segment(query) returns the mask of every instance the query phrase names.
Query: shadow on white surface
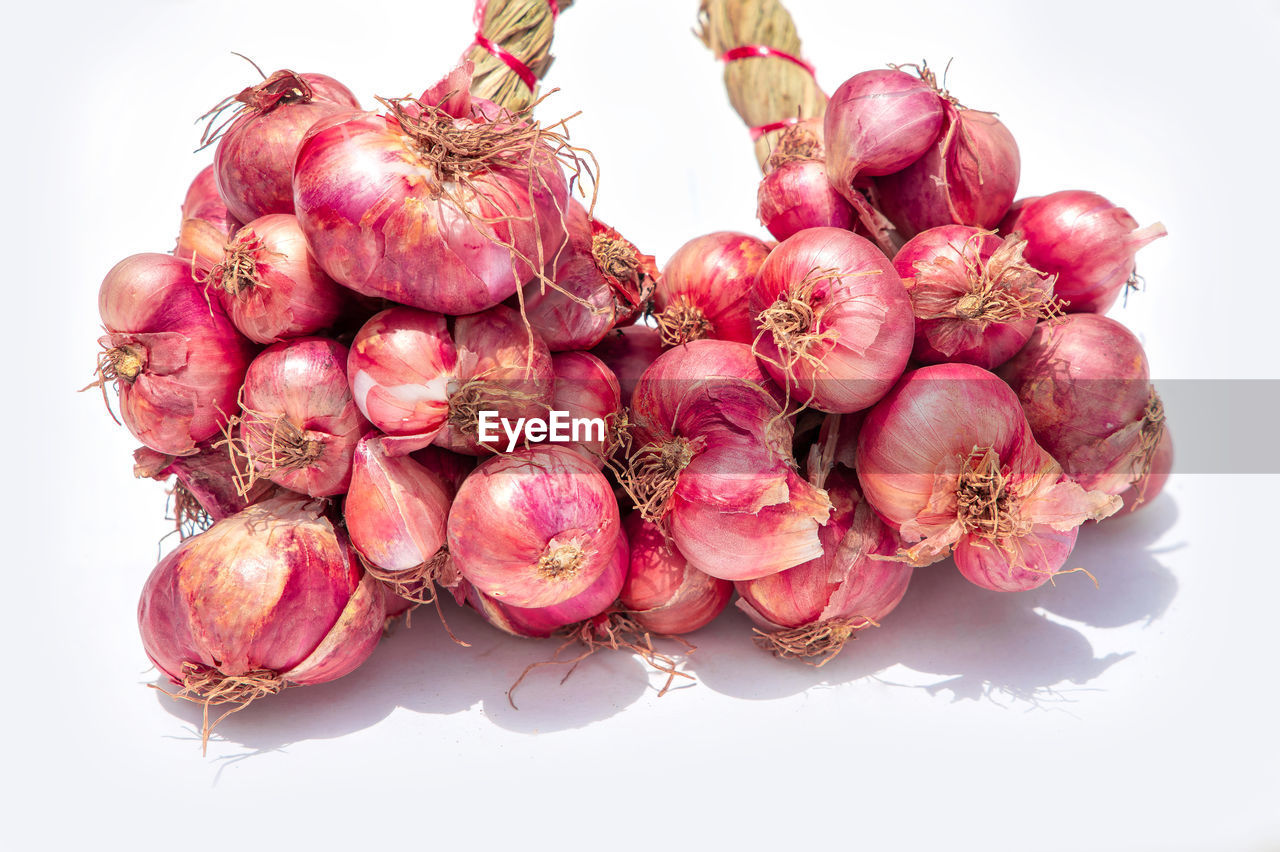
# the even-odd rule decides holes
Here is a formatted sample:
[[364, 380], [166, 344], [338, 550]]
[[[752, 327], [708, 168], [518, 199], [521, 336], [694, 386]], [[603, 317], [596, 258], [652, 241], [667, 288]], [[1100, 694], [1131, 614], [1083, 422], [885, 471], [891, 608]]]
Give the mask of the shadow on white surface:
[[[1098, 589], [1082, 574], [1072, 574], [1034, 592], [1019, 594], [990, 593], [965, 581], [949, 561], [918, 571], [903, 602], [880, 628], [865, 631], [838, 656], [822, 668], [772, 658], [751, 643], [751, 623], [735, 609], [689, 638], [697, 647], [683, 668], [698, 677], [698, 687], [741, 699], [770, 700], [798, 694], [812, 688], [875, 677], [882, 682], [962, 699], [1014, 700], [1024, 705], [1069, 700], [1069, 689], [1083, 687], [1132, 652], [1114, 652], [1098, 656], [1087, 637], [1058, 618], [1102, 629], [1157, 620], [1177, 594], [1177, 582], [1150, 547], [1177, 519], [1177, 506], [1167, 493], [1141, 513], [1083, 531], [1071, 564], [1087, 568], [1099, 581]], [[633, 654], [600, 652], [582, 662], [566, 680], [567, 666], [544, 666], [529, 673], [516, 695], [518, 710], [508, 702], [507, 691], [528, 665], [551, 658], [556, 642], [521, 640], [498, 633], [469, 611], [447, 608], [450, 628], [471, 647], [455, 646], [430, 609], [419, 610], [409, 628], [399, 625], [361, 669], [335, 682], [303, 689], [290, 689], [224, 719], [213, 737], [243, 746], [247, 751], [223, 759], [232, 760], [283, 749], [293, 742], [337, 737], [372, 726], [398, 708], [425, 714], [455, 714], [476, 707], [495, 725], [519, 733], [543, 733], [578, 728], [607, 719], [662, 682]], [[185, 735], [197, 740], [203, 711], [199, 705], [157, 695], [167, 711], [190, 725]], [[895, 682], [910, 671], [919, 674], [912, 684]]]
[[[1148, 546], [1175, 523], [1178, 507], [1167, 493], [1137, 514], [1083, 530], [1069, 566], [1085, 567], [1098, 579], [1098, 589], [1082, 574], [1070, 574], [1031, 593], [1007, 594], [982, 590], [963, 579], [950, 560], [918, 570], [901, 605], [877, 628], [864, 631], [842, 653], [821, 668], [767, 658], [744, 641], [751, 628], [745, 617], [728, 620], [695, 639], [701, 647], [689, 665], [704, 686], [737, 698], [770, 699], [795, 694], [818, 685], [840, 683], [878, 675], [896, 666], [943, 679], [916, 686], [932, 693], [949, 692], [953, 700], [1012, 697], [1034, 703], [1065, 699], [1069, 685], [1084, 686], [1131, 653], [1116, 652], [1098, 656], [1083, 633], [1044, 614], [1095, 627], [1115, 627], [1158, 619], [1177, 593], [1177, 581]], [[725, 635], [724, 625], [736, 622], [733, 637]]]
[[[543, 666], [530, 673], [516, 694], [517, 710], [508, 702], [507, 691], [528, 665], [548, 659], [556, 647], [555, 642], [522, 640], [499, 633], [470, 612], [445, 606], [450, 628], [471, 647], [455, 645], [429, 606], [414, 613], [411, 627], [398, 623], [366, 663], [350, 675], [328, 684], [287, 690], [253, 704], [218, 723], [212, 738], [243, 745], [251, 754], [280, 750], [295, 742], [342, 736], [374, 725], [398, 708], [425, 714], [453, 714], [479, 706], [486, 717], [499, 726], [525, 734], [578, 728], [609, 717], [637, 700], [649, 685], [644, 663], [629, 654], [598, 653], [578, 667], [573, 676], [561, 684], [568, 666]], [[203, 712], [202, 705], [157, 694], [165, 709], [191, 726], [185, 734], [198, 742]], [[222, 710], [210, 707], [212, 721]], [[154, 683], [170, 688], [160, 677]]]

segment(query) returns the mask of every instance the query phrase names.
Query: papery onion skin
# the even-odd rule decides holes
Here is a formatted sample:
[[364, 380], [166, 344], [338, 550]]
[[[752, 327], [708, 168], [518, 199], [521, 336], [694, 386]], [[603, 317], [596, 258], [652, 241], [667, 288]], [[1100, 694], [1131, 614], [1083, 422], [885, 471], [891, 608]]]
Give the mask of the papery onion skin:
[[[892, 261], [910, 294], [916, 318], [913, 358], [921, 363], [962, 362], [993, 370], [1013, 356], [1028, 341], [1039, 317], [1055, 310], [1053, 280], [1030, 266], [1021, 256], [1025, 246], [1015, 238], [1004, 239], [977, 227], [948, 225], [922, 231], [904, 245]], [[997, 299], [1018, 307], [1014, 311], [1000, 305]], [[985, 295], [979, 292], [988, 282], [992, 285]], [[966, 313], [965, 296], [974, 306]], [[1000, 313], [1001, 320], [987, 318]]]
[[999, 591], [1030, 589], [1042, 584], [1063, 567], [1079, 524], [1112, 515], [1120, 507], [1120, 498], [1084, 488], [1068, 479], [1054, 458], [1035, 442], [1015, 394], [999, 377], [971, 365], [945, 363], [908, 372], [890, 394], [869, 412], [860, 432], [856, 462], [865, 497], [877, 512], [902, 535], [904, 550], [900, 557], [918, 566], [931, 563], [954, 551], [958, 568], [971, 581]]
[[[378, 429], [394, 437], [405, 450], [417, 450], [434, 441], [443, 448], [476, 456], [490, 449], [505, 449], [507, 442], [501, 430], [497, 444], [480, 445], [477, 418], [479, 410], [492, 410], [515, 423], [520, 417], [545, 417], [554, 389], [554, 370], [549, 352], [536, 334], [531, 337], [516, 311], [500, 305], [481, 313], [452, 319], [437, 313], [401, 307], [388, 309], [372, 317], [355, 336], [348, 364], [348, 377], [358, 408]], [[475, 396], [463, 407], [465, 397]]]
[[353, 670], [368, 657], [382, 634], [384, 606], [377, 582], [362, 572], [344, 534], [318, 512], [318, 504], [293, 495], [258, 504], [220, 521], [204, 533], [185, 540], [156, 566], [143, 590], [137, 614], [146, 654], [161, 672], [175, 684], [182, 685], [193, 667], [221, 678], [255, 675], [265, 670], [288, 684], [313, 684], [335, 679]]
[[576, 199], [570, 199], [565, 224], [569, 240], [548, 265], [548, 275], [561, 290], [538, 278], [526, 284], [523, 291], [524, 314], [533, 328], [553, 352], [591, 348], [601, 341], [616, 322], [615, 295], [591, 254], [591, 222], [586, 210]]
[[661, 337], [657, 329], [642, 325], [633, 325], [617, 329], [610, 333], [592, 350], [592, 354], [600, 358], [611, 370], [619, 380], [624, 405], [629, 405], [638, 380], [645, 370], [663, 351]]
[[1164, 428], [1163, 408], [1151, 385], [1148, 360], [1139, 339], [1119, 322], [1097, 314], [1074, 314], [1057, 323], [1040, 323], [1024, 348], [999, 373], [1017, 394], [1036, 440], [1060, 462], [1068, 475], [1085, 487], [1120, 495], [1144, 472]]
[[716, 232], [691, 239], [675, 252], [664, 267], [654, 293], [654, 310], [665, 344], [672, 345], [707, 338], [751, 344], [755, 334], [746, 298], [769, 252], [769, 247], [756, 237], [736, 232]]
[[[960, 108], [947, 104], [945, 124], [937, 142], [916, 162], [902, 171], [875, 179], [880, 207], [906, 239], [928, 229], [950, 223], [993, 229], [1007, 213], [1014, 200], [1020, 176], [1020, 154], [1012, 135], [994, 114]], [[1054, 273], [1029, 256], [1033, 265], [1049, 273]]]
[[[510, 297], [560, 251], [566, 240], [563, 222], [569, 192], [563, 171], [545, 142], [529, 143], [528, 151], [519, 157], [509, 153], [504, 159], [510, 163], [455, 176], [426, 161], [398, 119], [373, 113], [349, 113], [317, 123], [299, 149], [293, 180], [296, 212], [319, 264], [338, 282], [364, 295], [384, 297], [409, 306], [456, 315], [484, 310]], [[467, 99], [465, 104], [450, 104], [449, 120], [456, 129], [485, 125], [496, 112], [490, 103]]]
[[854, 214], [849, 202], [832, 185], [828, 178], [825, 164], [817, 160], [797, 160], [782, 165], [765, 175], [760, 184], [757, 195], [757, 214], [760, 221], [777, 240], [784, 240], [808, 227], [834, 227], [848, 230], [854, 227]]
[[[331, 115], [359, 108], [358, 99], [343, 85], [325, 74], [297, 74], [310, 88], [310, 99], [290, 97], [276, 103], [265, 101], [261, 110], [250, 105], [233, 121], [218, 142], [214, 161], [218, 190], [232, 216], [244, 223], [269, 213], [293, 213], [293, 167], [300, 145], [305, 135], [316, 122]], [[290, 81], [281, 78], [282, 85], [290, 85]]]
[[220, 306], [208, 304], [201, 287], [192, 279], [189, 263], [165, 254], [138, 254], [121, 261], [107, 273], [99, 292], [99, 312], [107, 334], [99, 342], [106, 351], [103, 357], [119, 392], [121, 417], [132, 434], [143, 444], [165, 454], [186, 455], [198, 452], [198, 445], [217, 434], [237, 408], [237, 394], [255, 349], [234, 327]]
[[[314, 497], [334, 496], [345, 492], [350, 484], [352, 459], [357, 442], [370, 426], [356, 407], [346, 380], [347, 346], [326, 338], [310, 337], [268, 346], [253, 362], [246, 373], [242, 399], [244, 411], [238, 432], [244, 452], [260, 474], [286, 488]], [[291, 435], [297, 438], [296, 457], [277, 458]]]
[[749, 345], [727, 341], [699, 340], [668, 350], [648, 368], [638, 384], [632, 401], [633, 467], [659, 459], [678, 459], [663, 478], [670, 496], [647, 509], [650, 519], [666, 521], [675, 545], [694, 566], [713, 576], [729, 580], [758, 578], [810, 560], [822, 552], [817, 529], [828, 520], [830, 504], [825, 494], [800, 478], [791, 455], [792, 421], [782, 415], [782, 393], [761, 374]]
[[899, 539], [862, 498], [853, 473], [833, 472], [825, 483], [834, 508], [831, 521], [818, 532], [823, 542], [823, 555], [804, 564], [766, 577], [734, 584], [741, 598], [739, 604], [754, 620], [771, 630], [800, 628], [835, 619], [864, 619], [875, 622], [889, 614], [904, 597], [913, 571], [912, 566], [890, 559], [899, 551]]
[[561, 444], [580, 454], [598, 467], [602, 467], [613, 449], [610, 432], [622, 408], [621, 391], [617, 378], [600, 359], [586, 352], [562, 352], [552, 356], [555, 374], [555, 390], [551, 407], [555, 411], [566, 411], [572, 419], [598, 419], [605, 422], [605, 434], [599, 438], [593, 427], [587, 440]]
[[1139, 229], [1137, 222], [1127, 211], [1095, 193], [1077, 190], [1066, 190], [1022, 201], [1017, 214], [1007, 217], [1000, 226], [1003, 233], [1020, 233], [1027, 241], [1026, 258], [1036, 267], [1057, 276], [1055, 288], [1059, 296], [1068, 301], [1065, 310], [1070, 313], [1106, 313], [1135, 274], [1134, 256], [1139, 249], [1168, 233], [1160, 222]]
[[943, 128], [944, 101], [926, 80], [896, 69], [874, 69], [856, 74], [838, 87], [827, 104], [824, 120], [824, 141], [826, 148], [826, 169], [832, 184], [846, 199], [857, 193], [853, 185], [855, 177], [885, 175], [900, 171], [920, 159], [935, 142]]
[[762, 313], [786, 306], [787, 324], [805, 325], [801, 330], [774, 331], [762, 325], [755, 346], [763, 370], [796, 400], [826, 412], [852, 412], [867, 408], [887, 392], [905, 368], [914, 340], [914, 321], [910, 298], [891, 262], [871, 242], [849, 232], [833, 228], [813, 228], [784, 241], [770, 254], [749, 294], [748, 304], [759, 325]]
[[467, 584], [466, 601], [492, 625], [514, 636], [530, 638], [547, 638], [562, 628], [596, 617], [613, 607], [626, 579], [629, 562], [629, 545], [625, 535], [618, 535], [613, 557], [592, 584], [582, 592], [562, 602], [544, 607], [531, 608], [512, 606], [479, 592], [474, 585]]
[[613, 558], [620, 525], [618, 506], [610, 484], [591, 462], [569, 449], [554, 445], [542, 445], [490, 459], [479, 466], [461, 486], [449, 515], [447, 537], [450, 555], [459, 573], [482, 592], [512, 606], [543, 607], [560, 603], [588, 589]]
[[708, 624], [726, 608], [733, 594], [733, 582], [713, 577], [690, 564], [654, 524], [647, 522], [637, 513], [631, 513], [623, 522], [631, 545], [630, 568], [620, 594], [620, 602], [630, 617], [647, 630], [664, 635], [681, 635], [695, 631]]
[[447, 517], [451, 501], [449, 486], [437, 472], [408, 455], [393, 456], [383, 450], [380, 437], [371, 434], [361, 439], [355, 448], [350, 485], [343, 506], [344, 519], [353, 545], [365, 559], [383, 571], [393, 573], [409, 572], [434, 558], [445, 542]]
[[215, 254], [206, 254], [203, 248], [195, 252], [197, 268], [201, 269], [206, 285], [221, 303], [238, 330], [254, 342], [268, 344], [317, 333], [331, 326], [343, 312], [349, 292], [335, 283], [318, 265], [308, 249], [305, 237], [295, 217], [290, 214], [271, 214], [251, 221], [237, 231], [232, 239]]
[[211, 521], [220, 520], [277, 494], [279, 487], [267, 480], [256, 481], [244, 496], [240, 494], [235, 483], [236, 470], [233, 466], [225, 447], [215, 446], [211, 442], [202, 445], [197, 453], [185, 456], [170, 456], [143, 446], [134, 451], [134, 476], [140, 478], [148, 478], [164, 481], [172, 475], [198, 503]]

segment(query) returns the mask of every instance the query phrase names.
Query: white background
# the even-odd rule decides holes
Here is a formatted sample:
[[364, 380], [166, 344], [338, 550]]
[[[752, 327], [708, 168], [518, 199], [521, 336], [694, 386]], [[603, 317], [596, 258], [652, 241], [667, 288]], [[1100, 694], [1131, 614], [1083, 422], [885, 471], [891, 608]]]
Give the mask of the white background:
[[[1277, 476], [1182, 475], [1142, 514], [1086, 531], [1072, 562], [1094, 572], [1101, 590], [1077, 573], [1033, 594], [1001, 595], [970, 587], [945, 565], [921, 575], [897, 613], [822, 670], [774, 661], [751, 647], [746, 619], [732, 613], [695, 638], [697, 685], [660, 698], [639, 661], [620, 655], [592, 658], [563, 686], [546, 670], [525, 684], [519, 712], [506, 705], [505, 688], [547, 645], [506, 639], [464, 614], [452, 620], [471, 648], [455, 648], [428, 616], [384, 642], [364, 669], [332, 685], [287, 691], [225, 722], [203, 759], [195, 733], [198, 711], [156, 694], [135, 629], [136, 597], [166, 530], [162, 487], [130, 478], [132, 440], [87, 392], [96, 350], [98, 281], [121, 256], [171, 248], [184, 186], [210, 155], [194, 155], [198, 114], [252, 79], [234, 49], [265, 66], [332, 73], [363, 97], [416, 93], [448, 69], [472, 33], [468, 1], [274, 3], [115, 0], [109, 3], [34, 3], [6, 13], [3, 226], [6, 351], [3, 632], [4, 734], [0, 835], [23, 848], [87, 845], [110, 848], [383, 847], [682, 848], [731, 844], [785, 848], [1280, 850], [1275, 616], [1280, 587], [1271, 544]], [[1023, 150], [1023, 196], [1067, 188], [1094, 188], [1171, 233], [1140, 256], [1148, 288], [1115, 314], [1144, 337], [1157, 378], [1276, 378], [1276, 107], [1269, 64], [1280, 30], [1278, 4], [851, 2], [792, 0], [789, 4], [827, 91], [853, 72], [891, 62], [954, 60], [948, 84], [969, 106], [998, 110]], [[722, 92], [719, 66], [691, 34], [696, 2], [583, 0], [561, 17], [547, 115], [582, 110], [573, 132], [604, 164], [600, 215], [663, 260], [686, 239], [712, 229], [755, 229], [752, 146]], [[1234, 422], [1222, 422], [1221, 441], [1237, 442]]]

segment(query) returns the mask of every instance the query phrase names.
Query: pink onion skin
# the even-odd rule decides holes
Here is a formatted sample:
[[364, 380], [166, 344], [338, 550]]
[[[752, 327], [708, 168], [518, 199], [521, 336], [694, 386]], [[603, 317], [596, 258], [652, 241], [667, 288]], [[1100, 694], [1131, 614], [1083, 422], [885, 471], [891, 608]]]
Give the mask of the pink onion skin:
[[598, 357], [610, 368], [620, 383], [623, 403], [629, 405], [640, 377], [644, 372], [663, 352], [660, 333], [650, 326], [634, 325], [617, 329], [607, 335], [591, 352]]
[[617, 318], [614, 293], [597, 265], [591, 251], [592, 242], [591, 221], [585, 208], [575, 199], [569, 199], [565, 224], [569, 240], [548, 265], [548, 276], [567, 293], [589, 304], [584, 305], [537, 278], [525, 285], [523, 293], [524, 312], [530, 324], [552, 352], [588, 349], [599, 343], [614, 325]]
[[899, 549], [899, 539], [861, 497], [854, 474], [836, 470], [827, 477], [826, 487], [834, 507], [832, 521], [820, 530], [823, 546], [823, 555], [807, 563], [767, 577], [735, 584], [741, 599], [738, 605], [756, 621], [773, 630], [803, 627], [832, 619], [863, 618], [878, 621], [891, 612], [904, 596], [913, 571], [912, 566], [881, 557], [893, 557]]
[[[902, 171], [876, 179], [881, 209], [906, 239], [928, 229], [951, 223], [993, 229], [1007, 213], [1014, 200], [1020, 176], [1020, 154], [1012, 135], [999, 119], [990, 113], [961, 109], [948, 105], [943, 129], [936, 143], [917, 161]], [[1054, 273], [1028, 256], [1033, 265], [1049, 273]]]
[[[317, 333], [332, 326], [346, 308], [348, 291], [336, 284], [318, 265], [308, 249], [305, 237], [295, 217], [290, 214], [271, 214], [256, 219], [242, 227], [229, 242], [212, 254], [202, 245], [194, 251], [197, 265], [208, 278], [207, 285], [220, 301], [238, 330], [252, 341], [267, 344]], [[242, 277], [235, 272], [239, 264], [252, 264], [252, 277]]]
[[544, 417], [554, 390], [554, 369], [549, 352], [536, 334], [531, 341], [518, 314], [502, 305], [482, 313], [452, 319], [437, 313], [401, 307], [388, 309], [372, 317], [355, 336], [348, 363], [348, 378], [358, 408], [377, 428], [398, 440], [387, 442], [409, 450], [420, 449], [433, 441], [443, 448], [475, 456], [485, 451], [470, 420], [471, 432], [450, 424], [451, 402], [458, 390], [474, 379], [482, 378], [493, 393], [514, 392], [530, 399], [497, 399], [488, 407], [514, 422], [521, 417]]
[[292, 495], [260, 503], [220, 521], [204, 533], [185, 540], [156, 566], [143, 590], [137, 615], [146, 653], [157, 668], [175, 684], [182, 684], [185, 663], [213, 669], [227, 677], [248, 675], [264, 669], [282, 676], [287, 683], [302, 685], [330, 681], [353, 670], [368, 657], [380, 638], [384, 619], [383, 597], [375, 580], [361, 571], [344, 533], [318, 512], [320, 504]]
[[668, 333], [666, 343], [685, 342], [704, 337], [750, 344], [754, 339], [755, 333], [746, 298], [769, 252], [769, 247], [756, 237], [734, 232], [716, 232], [692, 239], [675, 252], [664, 267], [654, 292], [654, 309], [661, 327], [667, 327], [666, 317], [674, 319], [675, 311], [684, 305], [694, 309], [710, 326], [695, 336], [680, 334], [674, 341]]
[[846, 199], [857, 193], [852, 183], [859, 176], [887, 175], [906, 168], [921, 158], [940, 136], [944, 119], [944, 101], [928, 83], [916, 76], [895, 69], [874, 69], [856, 74], [838, 87], [827, 104], [824, 120], [824, 139], [826, 150], [826, 169], [831, 183]]
[[1134, 256], [1138, 250], [1167, 233], [1163, 225], [1158, 223], [1141, 228], [1127, 211], [1093, 192], [1066, 190], [1024, 201], [1018, 215], [1007, 218], [1001, 226], [1004, 233], [1020, 233], [1028, 242], [1026, 257], [1034, 266], [1057, 277], [1055, 288], [1059, 296], [1069, 302], [1065, 309], [1069, 313], [1104, 313], [1115, 303], [1135, 269]]
[[[600, 418], [610, 427], [622, 409], [620, 385], [611, 370], [598, 358], [586, 352], [562, 352], [552, 356], [555, 375], [555, 389], [551, 409], [559, 411], [568, 411], [571, 418]], [[603, 440], [591, 440], [562, 444], [578, 453], [601, 469], [607, 457], [610, 442], [607, 429]]]
[[690, 564], [653, 524], [647, 522], [637, 513], [631, 513], [623, 522], [631, 545], [630, 568], [620, 594], [620, 601], [630, 617], [647, 630], [664, 635], [684, 635], [706, 626], [726, 608], [733, 594], [733, 582], [713, 577]]
[[[447, 537], [450, 556], [459, 573], [482, 592], [511, 606], [544, 607], [563, 602], [589, 588], [614, 557], [617, 537], [621, 534], [618, 506], [610, 484], [592, 464], [569, 449], [554, 445], [543, 445], [488, 459], [461, 486], [449, 515]], [[562, 565], [549, 564], [557, 558]]]
[[836, 228], [813, 228], [782, 242], [765, 262], [747, 298], [751, 314], [756, 317], [779, 301], [793, 298], [816, 270], [835, 269], [835, 277], [819, 278], [804, 299], [814, 313], [808, 332], [832, 336], [809, 343], [806, 352], [822, 363], [816, 365], [807, 358], [795, 358], [789, 370], [783, 367], [791, 357], [783, 352], [776, 336], [762, 328], [756, 347], [762, 369], [779, 385], [790, 386], [791, 398], [827, 412], [852, 412], [867, 408], [887, 392], [905, 368], [914, 340], [914, 321], [910, 298], [892, 263], [869, 240]]
[[477, 457], [459, 454], [434, 446], [429, 446], [410, 454], [418, 463], [433, 471], [444, 485], [450, 501], [454, 498], [462, 483], [477, 466]]
[[781, 241], [805, 229], [815, 227], [832, 227], [850, 230], [854, 225], [853, 210], [848, 201], [832, 186], [823, 163], [816, 160], [797, 160], [782, 165], [765, 175], [761, 182], [757, 197], [757, 217], [774, 238]]
[[356, 444], [370, 426], [355, 406], [346, 379], [347, 347], [330, 339], [311, 337], [276, 344], [261, 352], [246, 372], [243, 396], [244, 413], [239, 432], [245, 450], [254, 458], [269, 454], [279, 418], [284, 418], [300, 432], [314, 458], [302, 466], [264, 468], [263, 475], [284, 487], [316, 498], [343, 494], [350, 484], [352, 460]]
[[791, 454], [793, 422], [781, 415], [782, 393], [762, 376], [749, 345], [720, 340], [699, 340], [668, 350], [646, 370], [631, 401], [634, 447], [684, 445], [692, 458], [675, 476], [674, 489], [664, 516], [676, 547], [696, 568], [725, 580], [753, 579], [803, 563], [822, 553], [817, 529], [827, 521], [831, 506], [825, 494], [798, 476]]
[[1060, 462], [1067, 474], [1085, 488], [1113, 494], [1123, 493], [1141, 473], [1144, 432], [1148, 441], [1157, 442], [1164, 425], [1162, 410], [1157, 423], [1144, 420], [1153, 394], [1147, 357], [1137, 337], [1119, 322], [1097, 314], [1071, 314], [1059, 323], [1039, 323], [1026, 346], [999, 372], [1017, 395], [1037, 441]]
[[626, 535], [618, 535], [613, 557], [596, 579], [587, 589], [563, 602], [544, 607], [530, 608], [511, 606], [481, 593], [472, 584], [467, 584], [466, 600], [490, 624], [514, 636], [529, 638], [547, 638], [562, 628], [596, 617], [613, 607], [624, 584], [629, 564], [629, 547]]
[[[559, 165], [543, 143], [532, 155], [532, 167], [499, 167], [471, 174], [465, 210], [452, 201], [445, 190], [454, 183], [437, 177], [393, 118], [372, 113], [348, 113], [317, 123], [300, 147], [294, 174], [296, 212], [318, 262], [336, 281], [362, 294], [387, 298], [406, 305], [458, 316], [484, 310], [511, 296], [565, 245], [564, 213], [568, 199], [567, 182]], [[485, 122], [478, 106], [456, 122]]]
[[277, 494], [279, 490], [275, 484], [265, 480], [256, 481], [245, 496], [241, 496], [236, 489], [234, 478], [236, 472], [225, 447], [215, 447], [206, 442], [194, 455], [174, 457], [142, 446], [134, 452], [134, 476], [140, 478], [150, 478], [163, 481], [172, 475], [197, 501], [213, 521], [220, 520]]
[[238, 333], [219, 305], [209, 305], [201, 287], [192, 279], [189, 263], [165, 254], [138, 254], [121, 261], [108, 272], [99, 291], [99, 312], [107, 334], [98, 341], [109, 353], [132, 352], [140, 363], [132, 380], [123, 371], [116, 381], [122, 419], [136, 439], [152, 449], [172, 455], [189, 455], [198, 451], [198, 445], [217, 434], [237, 408], [237, 394], [256, 347]]
[[[240, 227], [240, 223], [231, 215], [218, 191], [215, 167], [211, 164], [200, 171], [190, 184], [181, 209], [181, 220], [184, 224], [189, 220], [194, 219], [210, 224], [225, 238], [229, 238]], [[178, 256], [183, 256], [179, 251]]]
[[[1013, 247], [994, 234], [971, 226], [947, 225], [922, 231], [905, 244], [893, 259], [894, 266], [911, 296], [916, 319], [913, 359], [925, 364], [948, 362], [969, 363], [991, 371], [1016, 354], [1030, 337], [1037, 321], [1037, 313], [1030, 312], [1012, 322], [999, 322], [955, 316], [939, 317], [933, 315], [941, 297], [951, 305], [981, 281], [982, 270], [993, 271], [992, 257], [996, 255], [998, 264]], [[1053, 284], [1044, 277], [1029, 272], [1010, 280], [1004, 289], [1024, 294], [1037, 288], [1047, 302], [1053, 298]]]
[[1171, 432], [1166, 426], [1161, 435], [1152, 456], [1150, 470], [1120, 495], [1123, 502], [1122, 508], [1117, 512], [1117, 516], [1129, 514], [1151, 503], [1163, 490], [1171, 473], [1174, 459], [1174, 447]]
[[235, 119], [218, 143], [214, 160], [218, 190], [232, 216], [244, 223], [269, 213], [293, 213], [293, 167], [301, 142], [312, 126], [321, 119], [359, 107], [358, 100], [343, 84], [323, 74], [300, 74], [301, 78], [312, 88], [311, 101], [284, 101], [260, 111], [249, 107]]
[[439, 474], [409, 456], [389, 454], [383, 450], [380, 438], [372, 434], [361, 439], [355, 449], [350, 485], [343, 506], [344, 516], [352, 544], [367, 561], [386, 572], [407, 572], [431, 560], [445, 543], [446, 525], [451, 499], [448, 486]]
[[[1120, 498], [1086, 489], [1066, 478], [1057, 462], [1035, 442], [1014, 392], [996, 376], [972, 365], [943, 364], [912, 370], [868, 415], [860, 431], [856, 463], [865, 498], [885, 521], [898, 530], [905, 546], [901, 557], [918, 566], [939, 560], [954, 549], [957, 566], [972, 582], [1000, 591], [1033, 588], [1048, 580], [1066, 561], [1076, 528], [1086, 520], [1098, 520], [1117, 511]], [[963, 517], [957, 496], [979, 461], [992, 455], [1007, 483], [997, 494], [1010, 528], [993, 540]]]

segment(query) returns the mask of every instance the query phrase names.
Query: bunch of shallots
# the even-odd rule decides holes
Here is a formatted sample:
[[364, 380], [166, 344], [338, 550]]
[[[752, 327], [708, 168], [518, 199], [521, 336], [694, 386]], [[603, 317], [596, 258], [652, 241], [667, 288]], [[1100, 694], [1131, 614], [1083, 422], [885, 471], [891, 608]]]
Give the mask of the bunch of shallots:
[[211, 706], [238, 707], [288, 686], [320, 683], [350, 672], [372, 652], [388, 621], [415, 606], [453, 600], [508, 634], [635, 651], [671, 677], [683, 673], [652, 642], [708, 625], [736, 596], [761, 645], [778, 655], [826, 662], [857, 634], [890, 618], [915, 573], [949, 557], [967, 580], [996, 592], [1030, 590], [1065, 572], [1082, 525], [1149, 503], [1171, 469], [1172, 446], [1141, 344], [1120, 323], [1101, 315], [1134, 278], [1134, 252], [1163, 233], [1091, 192], [1065, 191], [1015, 202], [1021, 156], [1010, 132], [994, 114], [962, 106], [923, 65], [861, 72], [834, 91], [823, 117], [788, 122], [766, 163], [757, 213], [777, 243], [730, 230], [693, 238], [662, 266], [597, 218], [580, 184], [590, 171], [563, 129], [474, 94], [466, 62], [417, 98], [381, 99], [368, 111], [332, 77], [280, 70], [218, 106], [208, 137], [214, 160], [189, 186], [173, 253], [134, 254], [109, 270], [98, 295], [103, 328], [97, 385], [115, 388], [121, 419], [137, 440], [136, 475], [168, 480], [182, 542], [155, 566], [138, 613], [146, 653], [181, 698]]

